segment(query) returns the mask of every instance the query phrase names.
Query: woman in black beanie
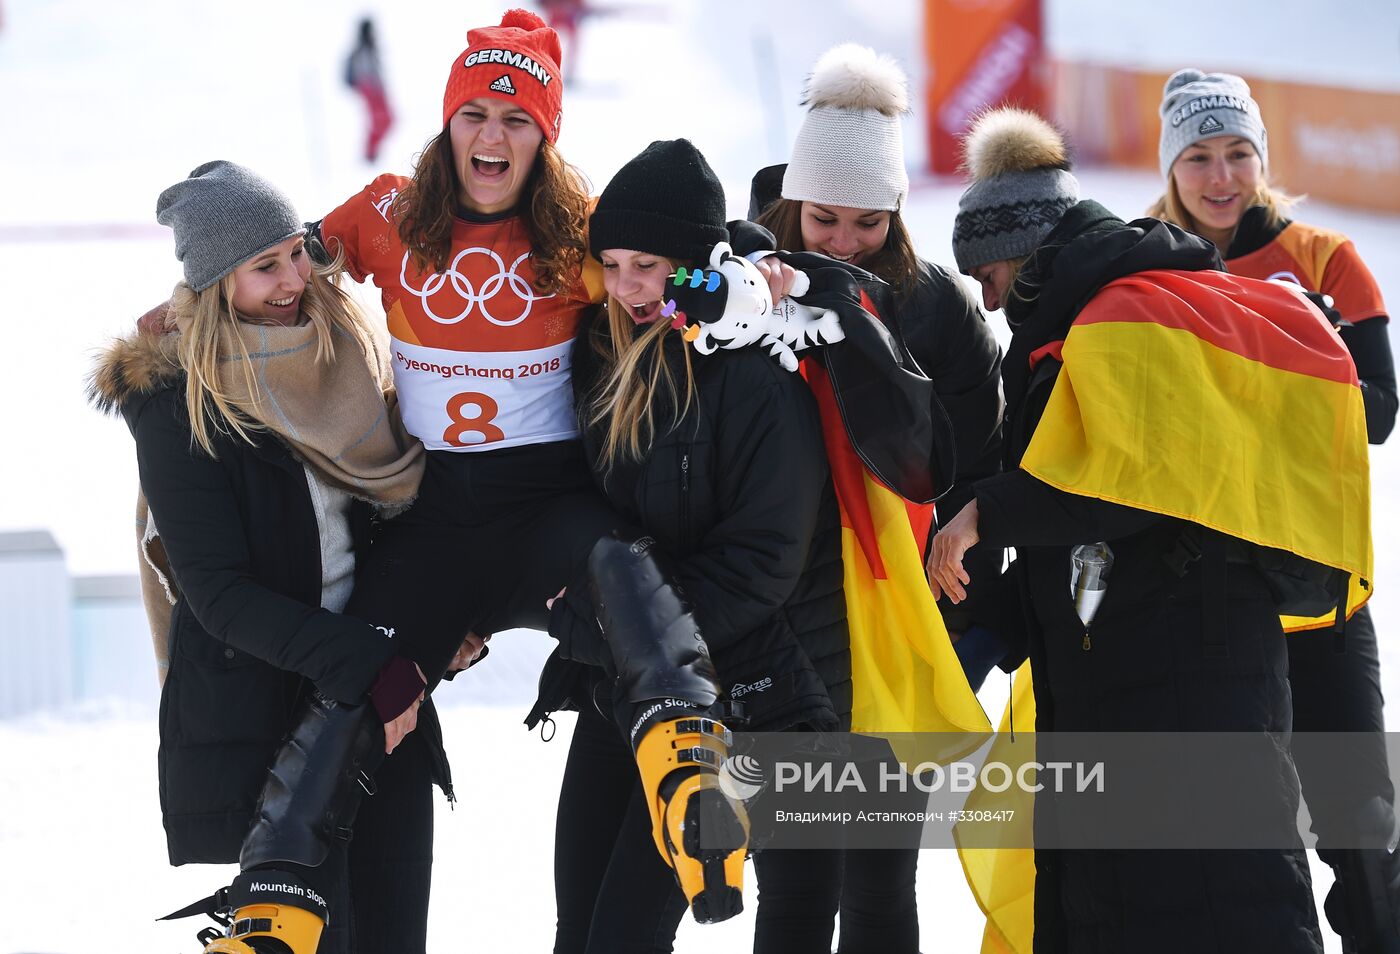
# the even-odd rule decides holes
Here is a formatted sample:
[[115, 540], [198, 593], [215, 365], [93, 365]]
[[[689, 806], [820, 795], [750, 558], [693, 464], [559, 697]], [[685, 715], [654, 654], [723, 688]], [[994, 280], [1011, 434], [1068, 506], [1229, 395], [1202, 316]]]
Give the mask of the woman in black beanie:
[[[703, 157], [686, 139], [654, 143], [621, 169], [602, 194], [590, 219], [590, 251], [603, 265], [608, 299], [583, 324], [575, 345], [573, 385], [584, 445], [598, 485], [614, 509], [643, 529], [669, 559], [712, 653], [720, 684], [744, 701], [749, 731], [848, 728], [851, 696], [838, 516], [814, 398], [804, 383], [756, 347], [698, 355], [661, 313], [664, 284], [677, 266], [703, 265], [717, 241], [745, 242], [726, 227], [724, 191]], [[561, 649], [546, 667], [532, 721], [557, 708], [579, 709], [560, 798], [555, 863], [558, 922], [555, 953], [669, 951], [686, 902], [657, 852], [636, 764], [615, 719], [611, 682], [596, 665], [605, 654], [588, 593], [573, 586], [562, 595], [568, 611], [552, 614]], [[755, 853], [760, 899], [755, 950], [829, 950], [840, 881], [822, 866], [840, 865], [838, 852], [803, 851], [800, 865], [782, 864], [777, 851]], [[775, 894], [800, 901], [810, 944], [785, 927], [765, 940], [765, 899]], [[745, 233], [760, 245], [772, 238], [759, 230]]]

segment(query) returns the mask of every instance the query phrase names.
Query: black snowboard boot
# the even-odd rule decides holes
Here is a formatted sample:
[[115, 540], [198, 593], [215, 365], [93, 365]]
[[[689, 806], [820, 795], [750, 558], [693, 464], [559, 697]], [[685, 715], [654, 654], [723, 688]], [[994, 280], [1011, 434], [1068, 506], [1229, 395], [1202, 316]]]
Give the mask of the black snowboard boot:
[[617, 673], [616, 699], [636, 757], [658, 851], [674, 872], [696, 920], [705, 923], [726, 920], [742, 911], [742, 878], [748, 840], [748, 819], [742, 805], [727, 797], [718, 785], [718, 773], [732, 742], [729, 728], [711, 716], [721, 690], [705, 641], [687, 603], [673, 584], [650, 537], [616, 534], [600, 539], [589, 556], [590, 594]]

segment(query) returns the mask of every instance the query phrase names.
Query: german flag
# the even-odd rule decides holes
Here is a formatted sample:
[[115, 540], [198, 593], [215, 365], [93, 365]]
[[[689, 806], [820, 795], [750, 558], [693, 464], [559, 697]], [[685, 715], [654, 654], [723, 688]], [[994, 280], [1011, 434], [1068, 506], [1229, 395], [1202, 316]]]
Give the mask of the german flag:
[[[1364, 412], [1354, 365], [1332, 327], [1291, 287], [1208, 271], [1139, 272], [1104, 286], [1076, 319], [1064, 341], [1040, 350], [1064, 363], [1021, 466], [1039, 479], [1063, 490], [1190, 520], [1240, 538], [1291, 552], [1353, 573], [1349, 613], [1369, 596], [1372, 555], [1369, 531], [1369, 477]], [[987, 919], [981, 954], [1028, 954], [1033, 949], [1034, 850], [1015, 846], [1020, 829], [1005, 831], [1007, 847], [969, 847], [954, 828], [966, 879]], [[1028, 663], [1017, 673], [1012, 699], [989, 758], [1015, 762], [1006, 746], [1034, 746], [1034, 707]], [[1030, 825], [1034, 799], [1012, 790], [998, 795], [978, 789], [969, 797], [967, 808], [1016, 808], [1018, 824]], [[1284, 618], [1285, 629], [1330, 626], [1331, 619]]]
[[[1294, 287], [1210, 271], [1151, 270], [1106, 284], [1076, 318], [1059, 352], [1064, 364], [1020, 467], [1061, 490], [1181, 518], [1263, 546], [1280, 549], [1353, 574], [1348, 616], [1369, 598], [1372, 567], [1368, 457], [1363, 403], [1354, 366], [1336, 332]], [[1284, 617], [1286, 630], [1329, 626], [1336, 613], [1315, 619]]]
[[841, 516], [844, 586], [850, 636], [853, 695], [852, 731], [870, 733], [960, 733], [948, 738], [944, 757], [955, 758], [984, 742], [991, 725], [966, 680], [924, 575], [921, 548], [933, 520], [934, 506], [910, 503], [873, 478], [851, 445], [826, 368], [811, 359], [802, 361], [802, 371], [816, 398]]
[[[1033, 848], [1025, 847], [1033, 830], [1034, 795], [1014, 785], [999, 793], [979, 787], [970, 794], [965, 806], [968, 811], [1010, 811], [1009, 821], [996, 826], [959, 822], [953, 832], [964, 874], [979, 907], [987, 918], [980, 954], [1031, 954], [1033, 948], [1035, 865]], [[1035, 761], [1035, 706], [1029, 662], [1025, 662], [1015, 673], [1012, 692], [986, 763], [1001, 762], [1014, 766]], [[970, 832], [977, 848], [965, 844], [964, 832]], [[1001, 841], [1004, 847], [990, 847], [988, 841]]]

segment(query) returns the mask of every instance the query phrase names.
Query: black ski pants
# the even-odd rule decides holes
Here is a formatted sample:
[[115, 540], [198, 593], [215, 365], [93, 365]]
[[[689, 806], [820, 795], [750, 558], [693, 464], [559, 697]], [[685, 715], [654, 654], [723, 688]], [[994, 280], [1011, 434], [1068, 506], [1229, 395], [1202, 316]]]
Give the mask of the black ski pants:
[[[1389, 774], [1384, 733], [1383, 705], [1376, 634], [1369, 607], [1361, 607], [1346, 624], [1344, 651], [1339, 653], [1331, 631], [1298, 633], [1288, 636], [1289, 678], [1293, 704], [1294, 759], [1322, 859], [1334, 865], [1333, 845], [1356, 844], [1357, 834], [1387, 837], [1394, 826], [1394, 789]], [[1348, 733], [1345, 758], [1338, 759], [1331, 742], [1297, 733]], [[1383, 807], [1383, 817], [1377, 817], [1377, 807]]]
[[[579, 578], [596, 539], [622, 524], [595, 490], [580, 443], [570, 441], [470, 453], [430, 452], [419, 496], [408, 512], [380, 524], [369, 556], [358, 569], [356, 587], [345, 612], [374, 624], [401, 644], [400, 653], [417, 661], [434, 687], [469, 630], [482, 634], [518, 627], [548, 630], [547, 600]], [[420, 732], [413, 732], [376, 772], [377, 795], [364, 799], [356, 823], [349, 864], [356, 954], [419, 954], [425, 950], [432, 852], [432, 751]]]
[[411, 733], [381, 765], [375, 776], [375, 792], [361, 800], [351, 841], [335, 840], [326, 861], [315, 870], [284, 864], [327, 899], [330, 921], [321, 937], [316, 954], [425, 954], [432, 860], [433, 820], [431, 757], [423, 735]]
[[468, 453], [430, 451], [419, 497], [409, 511], [380, 525], [346, 612], [374, 624], [402, 643], [401, 651], [419, 664], [434, 686], [469, 630], [483, 635], [517, 627], [549, 630], [546, 601], [579, 578], [589, 552], [599, 537], [623, 524], [595, 489], [580, 442], [567, 441]]
[[[574, 732], [561, 789], [555, 836], [556, 934], [554, 954], [668, 954], [688, 906], [669, 867], [661, 860], [651, 833], [651, 823], [632, 753], [617, 725], [585, 698]], [[773, 849], [753, 853], [758, 898], [753, 951], [757, 954], [829, 954], [838, 907], [842, 915], [841, 954], [917, 954], [918, 930], [913, 887], [918, 850]], [[843, 899], [843, 865], [849, 882]]]
[[650, 818], [633, 755], [618, 726], [586, 699], [581, 702], [566, 764], [556, 819], [554, 866], [557, 920], [554, 954], [668, 954], [688, 905], [671, 870], [661, 858], [652, 837]]

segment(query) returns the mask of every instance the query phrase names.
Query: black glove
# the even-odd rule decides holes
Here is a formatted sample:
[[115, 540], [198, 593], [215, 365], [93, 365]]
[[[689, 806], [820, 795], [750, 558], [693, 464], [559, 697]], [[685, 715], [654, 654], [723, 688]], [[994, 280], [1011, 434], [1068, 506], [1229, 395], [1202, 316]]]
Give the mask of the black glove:
[[1304, 294], [1312, 304], [1320, 310], [1334, 328], [1350, 327], [1351, 323], [1344, 320], [1334, 305], [1334, 301], [1331, 296], [1318, 292], [1305, 290]]

